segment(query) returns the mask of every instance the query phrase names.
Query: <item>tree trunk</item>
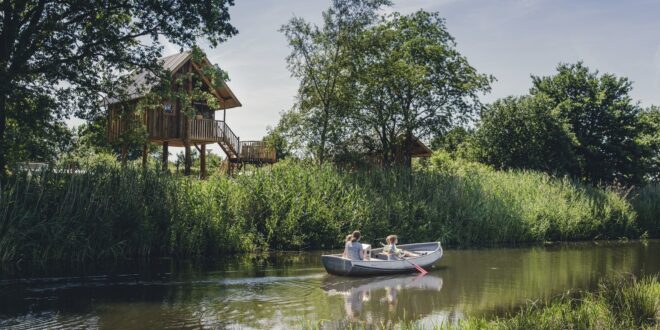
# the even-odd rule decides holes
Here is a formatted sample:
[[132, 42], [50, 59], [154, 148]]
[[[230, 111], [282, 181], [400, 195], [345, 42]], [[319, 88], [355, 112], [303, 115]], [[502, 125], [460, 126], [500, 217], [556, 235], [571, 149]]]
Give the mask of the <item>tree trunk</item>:
[[201, 180], [206, 178], [206, 144], [201, 144], [200, 149], [200, 172], [199, 176]]
[[163, 172], [167, 172], [168, 170], [168, 160], [169, 154], [168, 149], [169, 143], [168, 141], [164, 141], [163, 143], [162, 154], [161, 163], [162, 161], [162, 170]]
[[407, 133], [406, 131], [406, 138], [405, 136], [403, 155], [404, 153], [404, 160], [403, 164], [405, 167], [410, 169], [412, 166], [412, 142], [413, 138], [412, 133], [408, 131]]

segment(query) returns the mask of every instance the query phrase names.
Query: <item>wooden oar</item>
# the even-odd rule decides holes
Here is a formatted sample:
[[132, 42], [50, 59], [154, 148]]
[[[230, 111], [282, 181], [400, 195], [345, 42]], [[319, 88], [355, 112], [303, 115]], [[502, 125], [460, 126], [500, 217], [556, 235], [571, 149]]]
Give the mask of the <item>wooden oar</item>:
[[[404, 257], [400, 257], [415, 267], [421, 274], [421, 275], [425, 275], [429, 273], [425, 270], [425, 269], [409, 260]], [[387, 246], [381, 242], [380, 244], [384, 247], [385, 246]]]
[[425, 270], [425, 269], [409, 260], [404, 258], [403, 256], [403, 260], [404, 260], [413, 265], [421, 274], [421, 275], [425, 275], [429, 273]]

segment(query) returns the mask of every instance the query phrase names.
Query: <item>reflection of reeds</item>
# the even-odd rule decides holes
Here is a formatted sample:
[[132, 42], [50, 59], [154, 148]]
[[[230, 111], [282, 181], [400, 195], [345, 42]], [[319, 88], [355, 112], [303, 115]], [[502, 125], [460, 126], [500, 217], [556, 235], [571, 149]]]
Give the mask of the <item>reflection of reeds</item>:
[[[508, 242], [635, 237], [658, 226], [657, 208], [647, 207], [643, 222], [639, 221], [629, 202], [615, 192], [530, 172], [498, 172], [475, 166], [449, 171], [441, 170], [410, 172], [396, 169], [347, 172], [328, 166], [315, 166], [291, 162], [284, 162], [262, 170], [255, 170], [232, 179], [220, 175], [204, 181], [160, 174], [154, 171], [112, 166], [96, 166], [72, 173], [52, 171], [29, 175], [17, 173], [0, 191], [0, 262], [82, 261], [130, 257], [216, 255], [234, 251], [262, 249], [312, 249], [338, 247], [346, 232], [360, 228], [364, 234], [366, 243], [396, 232], [404, 242], [441, 240], [448, 245], [472, 245]], [[645, 205], [653, 205], [654, 189]]]

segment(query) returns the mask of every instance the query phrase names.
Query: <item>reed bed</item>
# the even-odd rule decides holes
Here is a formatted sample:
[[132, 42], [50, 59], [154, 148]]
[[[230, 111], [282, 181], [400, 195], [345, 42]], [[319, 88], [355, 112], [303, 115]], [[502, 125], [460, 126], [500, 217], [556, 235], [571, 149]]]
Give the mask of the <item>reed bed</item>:
[[282, 162], [271, 167], [242, 173], [232, 179], [219, 174], [205, 181], [163, 174], [154, 170], [108, 165], [91, 165], [75, 172], [56, 169], [35, 173], [16, 173], [0, 190], [0, 263], [88, 262], [98, 260], [169, 256], [177, 257], [212, 256], [241, 251], [323, 249], [340, 247], [345, 234], [355, 229], [363, 230], [364, 241], [375, 243], [390, 233], [399, 233], [401, 242], [441, 240], [446, 246], [469, 246], [507, 243], [570, 240], [631, 238], [658, 234], [657, 188], [637, 191], [632, 204], [617, 191], [596, 188], [566, 179], [557, 179], [535, 172], [498, 172], [477, 164], [435, 164], [426, 170], [413, 171], [395, 170], [346, 171], [330, 166], [315, 166], [300, 162]]

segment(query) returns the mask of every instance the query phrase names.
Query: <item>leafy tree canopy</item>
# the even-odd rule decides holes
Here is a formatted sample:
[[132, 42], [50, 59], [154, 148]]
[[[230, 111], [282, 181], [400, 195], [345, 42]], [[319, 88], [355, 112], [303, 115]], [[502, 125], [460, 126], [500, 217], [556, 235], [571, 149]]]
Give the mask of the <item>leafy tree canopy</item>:
[[500, 168], [527, 168], [568, 175], [595, 183], [609, 183], [616, 182], [632, 184], [642, 181], [648, 166], [643, 161], [650, 150], [639, 143], [639, 138], [643, 130], [639, 122], [640, 107], [632, 101], [629, 95], [632, 85], [628, 79], [589, 70], [581, 61], [575, 64], [560, 64], [555, 75], [544, 77], [532, 77], [533, 84], [529, 96], [499, 100], [492, 105], [484, 113], [476, 135], [476, 141], [480, 160]]
[[193, 47], [198, 39], [203, 37], [213, 47], [238, 32], [229, 23], [229, 6], [233, 5], [233, 0], [173, 1], [146, 1], [128, 0], [106, 1], [98, 0], [86, 1], [14, 0], [0, 2], [0, 42], [3, 46], [0, 50], [0, 107], [0, 170], [4, 172], [8, 150], [6, 130], [8, 119], [15, 118], [18, 110], [14, 105], [22, 98], [49, 98], [53, 106], [33, 109], [64, 117], [74, 113], [83, 119], [93, 114], [95, 109], [99, 109], [100, 97], [110, 98], [122, 93], [126, 79], [119, 79], [124, 73], [137, 69], [150, 70], [157, 73], [160, 68], [156, 60], [162, 56], [161, 40], [166, 40], [182, 47]]

